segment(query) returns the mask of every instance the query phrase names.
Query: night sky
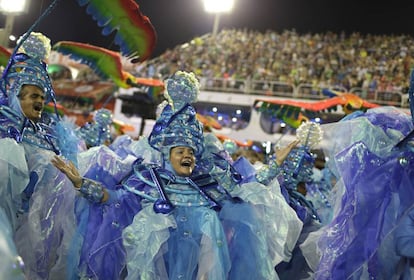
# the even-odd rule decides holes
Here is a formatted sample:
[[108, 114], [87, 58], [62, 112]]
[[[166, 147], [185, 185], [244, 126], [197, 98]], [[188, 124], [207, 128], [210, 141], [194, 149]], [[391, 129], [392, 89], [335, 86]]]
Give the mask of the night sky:
[[[236, 0], [235, 7], [231, 14], [223, 14], [220, 19], [220, 28], [247, 28], [252, 30], [263, 31], [268, 29], [280, 32], [284, 30], [295, 30], [300, 33], [333, 31], [338, 33], [344, 31], [348, 33], [357, 31], [363, 34], [405, 34], [414, 35], [414, 1], [400, 0], [389, 1], [355, 0], [342, 1], [314, 0]], [[157, 44], [152, 57], [157, 56], [167, 49], [191, 40], [195, 37], [211, 32], [213, 26], [214, 16], [205, 12], [201, 0], [137, 0], [143, 14], [149, 17], [156, 30], [158, 38]], [[55, 43], [62, 40], [67, 40], [93, 44], [102, 47], [117, 50], [117, 46], [113, 44], [113, 36], [105, 36], [101, 34], [101, 30], [90, 16], [86, 12], [85, 7], [80, 7], [75, 0], [60, 0], [57, 6], [40, 24], [36, 30], [45, 34]], [[25, 32], [52, 1], [48, 0], [30, 0], [29, 14], [16, 17], [13, 32], [18, 36]], [[4, 24], [4, 16], [0, 16], [0, 24]]]

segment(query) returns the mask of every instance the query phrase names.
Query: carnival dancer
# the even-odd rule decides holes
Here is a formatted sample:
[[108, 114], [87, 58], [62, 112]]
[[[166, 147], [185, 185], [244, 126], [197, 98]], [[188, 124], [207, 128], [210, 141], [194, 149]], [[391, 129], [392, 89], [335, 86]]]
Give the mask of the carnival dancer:
[[322, 126], [328, 144], [323, 152], [330, 158], [328, 164], [330, 169], [338, 180], [336, 185], [337, 199], [334, 205], [333, 218], [329, 223], [319, 230], [310, 234], [301, 247], [303, 253], [314, 272], [314, 279], [393, 279], [398, 273], [398, 266], [401, 256], [397, 255], [394, 237], [399, 224], [403, 221], [414, 204], [414, 189], [412, 185], [414, 178], [413, 166], [414, 158], [411, 147], [397, 145], [414, 127], [409, 115], [394, 107], [379, 107], [364, 112], [357, 112], [350, 115], [340, 122]]
[[[98, 279], [104, 275], [113, 279], [214, 279], [278, 279], [274, 266], [283, 260], [288, 260], [302, 228], [302, 223], [282, 196], [279, 185], [276, 180], [267, 186], [254, 182], [240, 183], [243, 177], [230, 165], [228, 160], [205, 142], [202, 126], [196, 118], [196, 113], [191, 103], [196, 101], [198, 90], [198, 81], [193, 73], [178, 71], [167, 82], [167, 92], [171, 102], [163, 110], [146, 142], [152, 147], [151, 161], [139, 159], [133, 164], [131, 173], [116, 187], [106, 188], [99, 182], [81, 176], [73, 165], [56, 156], [52, 163], [72, 180], [75, 187], [96, 207], [106, 208], [94, 223], [104, 225], [97, 230], [101, 233], [94, 246], [97, 250], [82, 253], [89, 270], [87, 277]], [[115, 261], [118, 269], [108, 274], [106, 270], [112, 270]], [[86, 236], [86, 244], [90, 239]]]
[[[303, 227], [295, 247], [292, 253], [292, 258], [277, 265], [276, 270], [279, 275], [280, 279], [312, 279], [312, 271], [307, 264], [299, 246], [306, 238], [309, 233], [321, 228], [320, 217], [316, 209], [310, 200], [306, 197], [308, 184], [312, 183], [313, 168], [315, 159], [310, 150], [315, 147], [321, 142], [323, 133], [318, 123], [310, 122], [305, 122], [300, 125], [296, 131], [296, 137], [298, 142], [298, 146], [293, 147], [284, 160], [275, 168], [275, 164], [271, 162], [267, 176], [258, 176], [258, 178], [264, 178], [268, 180], [274, 178], [279, 181], [282, 192], [287, 202], [294, 210], [298, 217], [303, 223]], [[276, 146], [274, 155], [276, 160], [279, 158], [281, 149]]]
[[46, 102], [54, 102], [54, 92], [46, 68], [45, 60], [50, 52], [50, 40], [41, 33], [32, 32], [24, 35], [19, 42], [17, 50], [11, 57], [1, 80], [0, 117], [1, 154], [0, 159], [2, 178], [0, 185], [0, 206], [9, 220], [18, 252], [25, 262], [25, 274], [28, 279], [62, 279], [66, 268], [66, 254], [75, 224], [74, 205], [75, 194], [71, 182], [56, 169], [50, 162], [50, 158], [57, 154], [70, 158], [76, 162], [76, 137], [70, 137], [71, 130], [59, 122], [57, 116], [47, 116], [43, 111]]

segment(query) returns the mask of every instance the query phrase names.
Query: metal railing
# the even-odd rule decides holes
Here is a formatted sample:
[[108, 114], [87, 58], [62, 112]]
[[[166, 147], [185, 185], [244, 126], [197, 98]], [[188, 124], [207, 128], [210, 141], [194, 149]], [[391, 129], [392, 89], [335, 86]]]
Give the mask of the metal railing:
[[326, 88], [337, 91], [344, 92], [350, 92], [370, 102], [382, 105], [396, 106], [402, 108], [409, 108], [409, 104], [408, 95], [400, 91], [374, 91], [364, 90], [358, 87], [351, 88], [350, 90], [340, 86], [330, 86], [324, 87], [303, 83], [296, 85], [290, 83], [277, 81], [255, 80], [244, 80], [217, 78], [212, 78], [200, 77], [200, 84], [201, 90], [208, 91], [227, 92], [243, 94], [275, 96], [280, 97], [303, 99], [318, 100], [328, 99], [328, 97], [322, 93], [322, 89]]

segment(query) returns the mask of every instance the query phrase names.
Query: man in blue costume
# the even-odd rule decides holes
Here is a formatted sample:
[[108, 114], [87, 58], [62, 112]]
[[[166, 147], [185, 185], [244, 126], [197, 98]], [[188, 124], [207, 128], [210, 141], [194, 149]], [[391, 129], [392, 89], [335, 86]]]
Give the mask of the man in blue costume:
[[[49, 78], [44, 60], [50, 52], [50, 40], [42, 34], [33, 32], [23, 42], [17, 52], [12, 55], [1, 80], [0, 109], [0, 121], [1, 151], [0, 162], [2, 177], [0, 184], [0, 206], [6, 215], [12, 229], [12, 236], [15, 241], [17, 249], [25, 264], [25, 276], [30, 279], [56, 279], [65, 274], [67, 249], [75, 223], [73, 206], [75, 194], [71, 182], [50, 164], [50, 158], [57, 154], [62, 154], [70, 158], [75, 159], [72, 153], [76, 153], [76, 146], [71, 145], [68, 131], [62, 126], [57, 118], [46, 116], [43, 112], [46, 102], [54, 101], [54, 92]], [[67, 150], [60, 148], [65, 146]]]

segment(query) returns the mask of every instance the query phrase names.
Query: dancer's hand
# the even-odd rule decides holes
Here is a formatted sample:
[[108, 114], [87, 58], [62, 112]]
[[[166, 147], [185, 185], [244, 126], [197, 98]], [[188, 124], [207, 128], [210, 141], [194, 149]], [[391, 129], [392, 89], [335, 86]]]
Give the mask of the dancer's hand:
[[279, 166], [281, 166], [286, 158], [293, 148], [294, 148], [298, 145], [300, 141], [297, 139], [290, 143], [285, 147], [281, 148], [277, 148], [275, 149], [276, 163]]
[[65, 161], [62, 157], [58, 156], [54, 156], [51, 161], [53, 165], [68, 177], [75, 187], [75, 188], [79, 189], [81, 187], [82, 183], [82, 178], [79, 173], [79, 172], [73, 163], [73, 162], [69, 161]]

